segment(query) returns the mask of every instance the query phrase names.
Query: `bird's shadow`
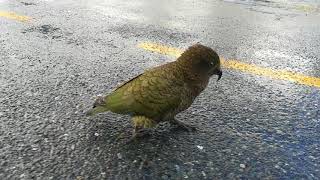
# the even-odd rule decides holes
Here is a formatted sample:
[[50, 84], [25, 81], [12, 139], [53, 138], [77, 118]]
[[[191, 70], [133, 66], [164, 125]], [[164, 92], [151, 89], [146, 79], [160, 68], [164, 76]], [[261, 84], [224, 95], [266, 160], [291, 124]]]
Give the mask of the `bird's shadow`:
[[[192, 154], [193, 143], [192, 136], [200, 131], [190, 132], [184, 131], [167, 123], [161, 123], [155, 128], [153, 133], [149, 136], [146, 136], [133, 141], [127, 141], [131, 138], [133, 128], [130, 122], [130, 117], [111, 113], [107, 113], [88, 118], [85, 126], [87, 138], [81, 144], [86, 148], [86, 152], [91, 153], [90, 157], [96, 159], [97, 163], [103, 165], [103, 169], [110, 177], [115, 174], [119, 173], [119, 167], [121, 170], [121, 176], [124, 180], [129, 170], [131, 175], [137, 179], [142, 179], [152, 174], [158, 174], [166, 171], [166, 166], [159, 167], [158, 162], [160, 157], [164, 161], [163, 165], [172, 161], [172, 159], [178, 163], [180, 162], [179, 157], [180, 151], [186, 150], [185, 154], [189, 153]], [[126, 168], [122, 168], [125, 164]], [[171, 150], [175, 151], [174, 154]]]
[[108, 144], [119, 144], [128, 146], [132, 145], [136, 145], [140, 143], [163, 143], [169, 140], [171, 137], [181, 133], [188, 133], [174, 126], [171, 126], [169, 123], [165, 122], [159, 124], [153, 129], [151, 134], [138, 138], [134, 140], [130, 140], [132, 136], [133, 128], [130, 122], [130, 117], [126, 116], [121, 116], [113, 114], [108, 114], [108, 116], [103, 117], [101, 114], [89, 120], [86, 125], [87, 127], [87, 138], [89, 143], [93, 143], [97, 145], [101, 145], [104, 146]]

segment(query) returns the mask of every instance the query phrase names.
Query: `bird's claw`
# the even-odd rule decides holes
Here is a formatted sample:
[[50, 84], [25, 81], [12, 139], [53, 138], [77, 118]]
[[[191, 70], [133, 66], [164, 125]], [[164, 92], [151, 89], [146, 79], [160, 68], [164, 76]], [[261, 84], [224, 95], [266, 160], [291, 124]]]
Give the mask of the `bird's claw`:
[[118, 141], [122, 139], [124, 139], [129, 136], [125, 136], [127, 135], [123, 132], [121, 133], [119, 133], [115, 138], [116, 141]]
[[196, 127], [193, 126], [177, 120], [172, 120], [174, 121], [170, 121], [172, 122], [170, 123], [174, 125], [178, 127], [177, 128], [190, 132], [196, 131], [197, 130]]
[[135, 130], [132, 136], [131, 136], [127, 142], [128, 143], [132, 143], [130, 142], [136, 141], [140, 138], [147, 137], [147, 136], [151, 136], [153, 134], [153, 130], [148, 128], [143, 128], [145, 129], [140, 129], [136, 131]]

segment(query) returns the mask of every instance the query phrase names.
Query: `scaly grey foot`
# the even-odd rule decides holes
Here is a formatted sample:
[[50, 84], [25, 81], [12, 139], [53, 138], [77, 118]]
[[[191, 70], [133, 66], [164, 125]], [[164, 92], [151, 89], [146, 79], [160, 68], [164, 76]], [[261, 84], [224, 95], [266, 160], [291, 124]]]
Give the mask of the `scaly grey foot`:
[[196, 127], [193, 126], [185, 123], [175, 119], [169, 122], [171, 123], [171, 124], [176, 126], [181, 129], [189, 132], [195, 131], [197, 130]]
[[128, 143], [133, 142], [131, 141], [136, 141], [140, 138], [145, 138], [143, 137], [151, 136], [153, 133], [153, 129], [149, 128], [144, 128], [142, 129], [136, 130], [134, 131], [132, 136], [131, 137], [128, 141]]

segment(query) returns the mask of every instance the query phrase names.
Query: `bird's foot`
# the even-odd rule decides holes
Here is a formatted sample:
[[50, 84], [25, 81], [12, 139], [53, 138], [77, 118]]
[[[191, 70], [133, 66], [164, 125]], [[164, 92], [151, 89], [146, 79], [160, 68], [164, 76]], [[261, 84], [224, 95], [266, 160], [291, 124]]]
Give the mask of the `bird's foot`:
[[114, 141], [119, 141], [123, 139], [125, 139], [131, 137], [125, 134], [127, 133], [122, 132], [120, 133], [114, 138], [116, 140]]
[[128, 143], [135, 141], [135, 142], [139, 139], [150, 136], [153, 134], [153, 129], [149, 128], [144, 128], [142, 129], [136, 130], [134, 131], [132, 136], [131, 137], [130, 139], [129, 137]]
[[175, 119], [169, 122], [172, 123], [170, 124], [177, 126], [177, 128], [190, 132], [198, 130], [196, 129], [197, 128], [193, 126], [177, 120]]
[[144, 129], [140, 129], [134, 132], [133, 136], [137, 138], [143, 138], [141, 137], [151, 136], [153, 133], [153, 129], [149, 128], [142, 128]]

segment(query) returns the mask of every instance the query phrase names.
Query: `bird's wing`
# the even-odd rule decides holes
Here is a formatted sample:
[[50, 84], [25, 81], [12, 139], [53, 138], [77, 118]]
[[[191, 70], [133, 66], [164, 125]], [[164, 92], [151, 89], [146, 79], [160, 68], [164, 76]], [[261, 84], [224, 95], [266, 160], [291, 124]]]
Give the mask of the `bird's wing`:
[[118, 90], [119, 89], [127, 84], [128, 84], [138, 78], [142, 75], [144, 74], [142, 73], [136, 76], [137, 77], [132, 78], [129, 80], [123, 83], [117, 87], [114, 91]]
[[170, 111], [172, 111], [180, 105], [181, 101], [181, 90], [179, 84], [175, 78], [170, 76], [170, 72], [154, 71], [146, 71], [146, 72], [130, 80], [119, 87], [116, 90], [106, 97], [107, 104], [109, 109], [114, 112], [118, 113], [143, 115], [147, 116], [151, 118], [160, 118]]

